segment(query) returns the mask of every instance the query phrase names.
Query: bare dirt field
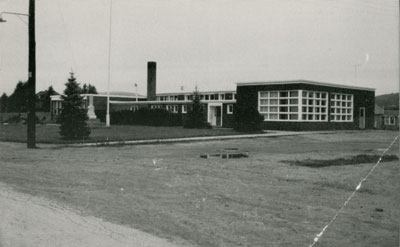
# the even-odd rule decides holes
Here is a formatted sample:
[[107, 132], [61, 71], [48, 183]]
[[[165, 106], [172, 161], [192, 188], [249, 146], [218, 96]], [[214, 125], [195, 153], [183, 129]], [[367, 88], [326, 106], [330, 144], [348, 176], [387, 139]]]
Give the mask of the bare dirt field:
[[[318, 232], [329, 222], [358, 184], [376, 162], [361, 164], [315, 168], [292, 165], [286, 161], [313, 159], [330, 159], [351, 157], [360, 154], [380, 154], [393, 140], [397, 132], [383, 131], [359, 131], [361, 132], [250, 139], [175, 144], [86, 148], [61, 148], [43, 144], [39, 150], [27, 150], [24, 144], [0, 142], [0, 182], [21, 193], [48, 201], [71, 209], [76, 217], [96, 217], [112, 223], [137, 229], [182, 245], [213, 246], [309, 246]], [[399, 161], [381, 163], [356, 194], [336, 221], [332, 223], [316, 246], [399, 246]], [[237, 159], [199, 158], [200, 154], [228, 148], [236, 148], [249, 152], [249, 158]], [[398, 141], [388, 153], [398, 155]], [[21, 236], [29, 238], [29, 229], [22, 229]], [[9, 230], [16, 235], [18, 228]], [[1, 192], [0, 200], [4, 200]]]

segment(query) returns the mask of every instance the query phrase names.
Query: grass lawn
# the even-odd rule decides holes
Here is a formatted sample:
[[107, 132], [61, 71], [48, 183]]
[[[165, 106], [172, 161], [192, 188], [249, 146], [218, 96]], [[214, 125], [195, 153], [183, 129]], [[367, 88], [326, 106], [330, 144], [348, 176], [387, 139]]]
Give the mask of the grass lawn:
[[[84, 139], [72, 141], [62, 139], [59, 133], [59, 126], [53, 125], [36, 125], [36, 138], [38, 143], [83, 143], [94, 142], [113, 141], [134, 140], [157, 139], [173, 138], [205, 136], [236, 135], [241, 133], [230, 129], [186, 129], [182, 127], [163, 127], [141, 126], [115, 125], [108, 128], [103, 125], [98, 124], [91, 127], [91, 134], [88, 139]], [[11, 124], [7, 125], [0, 125], [0, 141], [26, 142], [27, 127], [23, 124]]]
[[[326, 135], [314, 135], [232, 140], [207, 142], [87, 148], [43, 148], [35, 150], [26, 149], [24, 143], [0, 143], [0, 182], [5, 183], [17, 190], [31, 195], [45, 197], [73, 208], [85, 215], [92, 215], [118, 224], [127, 225], [172, 240], [181, 240], [196, 246], [309, 246], [318, 232], [328, 223], [376, 161], [362, 164], [328, 166], [316, 168], [290, 164], [286, 161], [319, 160], [333, 160], [352, 157], [361, 154], [378, 154], [390, 144], [397, 133], [386, 131], [362, 131], [355, 133], [338, 133]], [[383, 162], [374, 171], [336, 221], [332, 223], [316, 246], [398, 246], [399, 242], [399, 166], [398, 161]], [[249, 152], [249, 158], [237, 159], [199, 158], [200, 153], [214, 152], [225, 148], [236, 148]], [[398, 143], [387, 153], [398, 155]]]

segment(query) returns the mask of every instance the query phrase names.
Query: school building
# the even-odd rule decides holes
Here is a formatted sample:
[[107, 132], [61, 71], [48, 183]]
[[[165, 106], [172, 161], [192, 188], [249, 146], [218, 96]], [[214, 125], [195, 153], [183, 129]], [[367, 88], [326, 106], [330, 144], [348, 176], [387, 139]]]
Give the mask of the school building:
[[[219, 127], [233, 127], [234, 113], [236, 107], [256, 107], [260, 114], [264, 116], [263, 129], [280, 130], [318, 130], [341, 129], [372, 129], [374, 125], [374, 108], [375, 90], [370, 88], [350, 86], [304, 80], [293, 80], [287, 81], [245, 82], [237, 83], [236, 91], [209, 91], [199, 92], [205, 111], [205, 117], [212, 126]], [[142, 107], [153, 108], [162, 108], [177, 114], [187, 114], [189, 106], [192, 100], [193, 93], [185, 93], [181, 92], [156, 94], [156, 62], [148, 62], [147, 89], [147, 96], [127, 96], [123, 97], [116, 95], [110, 96], [110, 111], [130, 110], [134, 111]], [[96, 118], [96, 110], [106, 109], [107, 95], [85, 95], [89, 118]], [[51, 106], [55, 116], [59, 114], [62, 106], [62, 98], [53, 96]]]

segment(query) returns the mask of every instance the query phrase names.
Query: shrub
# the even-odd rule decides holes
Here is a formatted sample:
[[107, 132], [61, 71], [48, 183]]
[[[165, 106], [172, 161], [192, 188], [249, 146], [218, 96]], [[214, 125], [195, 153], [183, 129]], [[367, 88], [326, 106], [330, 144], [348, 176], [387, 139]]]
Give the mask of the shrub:
[[182, 114], [172, 113], [164, 109], [157, 109], [141, 108], [136, 111], [122, 110], [124, 111], [112, 112], [110, 114], [110, 118], [111, 124], [122, 125], [136, 125], [159, 126], [182, 126]]
[[238, 106], [235, 108], [234, 117], [234, 130], [242, 132], [256, 132], [262, 130], [261, 125], [263, 122], [264, 118], [263, 116], [259, 114], [258, 110], [254, 107], [248, 106]]

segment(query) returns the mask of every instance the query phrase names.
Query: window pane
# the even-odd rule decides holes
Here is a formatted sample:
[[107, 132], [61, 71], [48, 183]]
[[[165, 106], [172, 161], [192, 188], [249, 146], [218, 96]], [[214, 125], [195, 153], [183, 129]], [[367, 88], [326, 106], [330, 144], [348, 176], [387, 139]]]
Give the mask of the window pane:
[[268, 107], [267, 107], [263, 106], [265, 107], [260, 107], [260, 112], [268, 112]]
[[308, 107], [308, 112], [311, 113], [313, 112], [313, 107]]
[[278, 114], [270, 114], [269, 117], [271, 119], [278, 119]]
[[280, 97], [288, 97], [288, 92], [283, 92], [285, 91], [281, 92], [280, 93]]
[[286, 114], [279, 114], [279, 119], [282, 120], [287, 120], [288, 119], [288, 115]]
[[282, 105], [287, 105], [288, 104], [288, 100], [286, 99], [282, 99], [278, 102]]
[[321, 96], [321, 98], [326, 98], [326, 93], [322, 93]]
[[313, 115], [308, 115], [308, 120], [313, 120]]
[[262, 98], [268, 97], [268, 92], [260, 92], [260, 97], [264, 97]]
[[294, 106], [290, 107], [290, 112], [298, 112], [298, 107], [297, 106]]
[[307, 112], [307, 107], [302, 107], [302, 110], [303, 112]]
[[270, 98], [275, 97], [275, 99], [278, 95], [278, 92], [274, 91], [272, 92], [270, 92]]
[[302, 102], [303, 105], [307, 105], [307, 100], [305, 99], [303, 99]]
[[271, 99], [269, 100], [270, 104], [271, 105], [278, 105], [278, 99]]
[[302, 94], [303, 97], [307, 97], [307, 91], [303, 91]]
[[270, 108], [270, 112], [278, 112], [278, 107], [274, 106], [271, 106]]
[[326, 115], [321, 115], [321, 120], [324, 120], [322, 121], [326, 120]]
[[308, 97], [312, 97], [310, 98], [314, 97], [314, 93], [313, 92], [309, 92], [308, 95]]
[[312, 100], [308, 100], [308, 105], [313, 105], [314, 101]]
[[296, 114], [290, 114], [290, 120], [297, 120], [298, 119], [298, 115]]
[[316, 93], [316, 98], [320, 98], [320, 93]]
[[280, 107], [279, 111], [282, 112], [288, 112], [288, 107]]
[[290, 104], [298, 104], [298, 99], [290, 99]]
[[307, 120], [307, 115], [305, 114], [302, 115], [302, 120]]
[[290, 97], [298, 97], [298, 91], [291, 91], [290, 93]]
[[268, 100], [264, 99], [260, 100], [260, 105], [268, 105]]

